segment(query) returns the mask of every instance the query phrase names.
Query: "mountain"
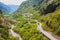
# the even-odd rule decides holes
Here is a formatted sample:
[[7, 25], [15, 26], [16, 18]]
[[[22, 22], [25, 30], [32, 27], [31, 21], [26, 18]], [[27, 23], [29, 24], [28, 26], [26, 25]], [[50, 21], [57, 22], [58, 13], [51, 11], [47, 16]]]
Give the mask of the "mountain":
[[[28, 11], [35, 10], [39, 11], [39, 13], [46, 14], [55, 11], [56, 9], [59, 5], [60, 4], [60, 1], [59, 0], [39, 0], [37, 1], [37, 0], [28, 0], [22, 3], [22, 4], [20, 5], [19, 11], [22, 13], [23, 13], [21, 10], [24, 10], [24, 13], [28, 12]], [[26, 11], [27, 9], [28, 11]], [[31, 9], [29, 10], [29, 9]], [[49, 9], [49, 10], [48, 9]]]
[[39, 1], [35, 0], [28, 0], [24, 2], [23, 1], [18, 10], [20, 13], [26, 13], [30, 11], [34, 10], [34, 7], [37, 6], [43, 2], [45, 0], [37, 0]]
[[29, 6], [37, 6], [37, 5], [42, 3], [44, 0], [37, 0], [39, 1], [35, 0], [28, 0], [24, 2], [20, 5], [20, 8], [24, 8], [22, 7], [27, 8]]
[[[11, 12], [9, 10], [12, 10], [8, 6], [0, 2], [0, 10], [2, 10], [3, 12]], [[9, 10], [8, 10], [9, 9]]]
[[10, 12], [12, 13], [16, 11], [19, 7], [19, 5], [6, 5], [11, 9]]
[[17, 10], [17, 8], [20, 6], [16, 5], [9, 5], [3, 4], [1, 1], [0, 3], [0, 10], [1, 10], [6, 13], [12, 13]]

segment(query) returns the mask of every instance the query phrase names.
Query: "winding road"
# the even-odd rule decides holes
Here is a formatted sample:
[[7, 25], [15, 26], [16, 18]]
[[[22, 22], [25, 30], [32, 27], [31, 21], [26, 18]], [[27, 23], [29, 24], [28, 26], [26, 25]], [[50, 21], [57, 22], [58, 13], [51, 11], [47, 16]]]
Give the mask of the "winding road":
[[[43, 31], [42, 24], [36, 20], [38, 25], [37, 30], [40, 32], [49, 39], [52, 40], [59, 40], [53, 36], [51, 36], [53, 35], [48, 32], [44, 30]], [[22, 40], [21, 36], [15, 32], [14, 33], [13, 28], [16, 26], [12, 25], [11, 24], [11, 29], [9, 30], [9, 34], [10, 34], [15, 37], [18, 37], [20, 39], [18, 40]]]
[[38, 27], [37, 30], [47, 37], [48, 39], [53, 40], [58, 40], [58, 39], [52, 36], [53, 35], [48, 32], [44, 30], [43, 29], [41, 25], [43, 25], [39, 22], [37, 22], [38, 23]]
[[11, 29], [9, 29], [9, 34], [15, 37], [19, 38], [19, 40], [22, 40], [21, 36], [15, 32], [14, 33], [13, 28], [16, 26], [12, 25], [11, 24]]

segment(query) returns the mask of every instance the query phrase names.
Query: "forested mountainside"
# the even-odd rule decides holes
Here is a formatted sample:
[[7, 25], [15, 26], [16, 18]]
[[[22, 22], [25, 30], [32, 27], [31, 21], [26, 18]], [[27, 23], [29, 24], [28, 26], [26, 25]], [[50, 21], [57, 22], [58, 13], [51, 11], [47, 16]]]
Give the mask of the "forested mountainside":
[[[60, 0], [27, 0], [27, 1], [22, 2], [22, 4], [20, 5], [19, 9], [15, 12], [14, 13], [9, 15], [9, 14], [4, 14], [5, 16], [3, 16], [2, 12], [0, 11], [0, 40], [18, 40], [19, 39], [19, 37], [17, 38], [17, 37], [15, 37], [9, 34], [9, 29], [11, 29], [10, 27], [12, 27], [13, 28], [12, 31], [14, 30], [13, 35], [15, 34], [18, 33], [20, 37], [21, 36], [22, 40], [51, 40], [47, 37], [45, 35], [43, 35], [43, 33], [42, 33], [37, 30], [37, 27], [40, 26], [37, 24], [37, 21], [43, 25], [41, 27], [43, 28], [43, 30], [47, 31], [48, 33], [52, 34], [53, 37], [57, 38], [58, 40], [60, 40]], [[9, 23], [15, 26], [14, 28], [11, 25], [9, 25]], [[11, 20], [13, 19], [13, 21], [17, 21], [12, 23], [12, 21]], [[7, 20], [5, 19], [6, 16]], [[14, 33], [14, 32], [16, 32], [16, 33]], [[10, 18], [8, 19], [8, 18]], [[11, 19], [9, 20], [9, 19]], [[47, 34], [48, 35], [48, 34]], [[52, 39], [53, 40], [53, 39]]]
[[[37, 0], [39, 1], [35, 0], [29, 0], [25, 2], [23, 2], [20, 6], [19, 11], [20, 13], [33, 12], [32, 10], [37, 11], [41, 14], [42, 12], [42, 15], [44, 11], [45, 14], [48, 13], [52, 12], [59, 6], [60, 2], [59, 0]], [[48, 9], [49, 9], [49, 10], [48, 11]]]
[[[60, 37], [60, 21], [59, 21], [60, 20], [60, 17], [59, 17], [60, 16], [60, 0], [28, 0], [28, 1], [26, 1], [21, 4], [20, 7], [13, 16], [14, 18], [15, 19], [21, 22], [20, 23], [18, 21], [16, 25], [16, 28], [14, 29], [18, 33], [22, 35], [22, 37], [25, 40], [26, 39], [26, 40], [33, 39], [33, 40], [36, 40], [36, 39], [41, 40], [41, 38], [39, 37], [40, 39], [39, 39], [35, 37], [35, 34], [33, 36], [31, 36], [32, 34], [30, 34], [29, 28], [31, 30], [30, 27], [28, 27], [29, 25], [27, 25], [30, 22], [31, 23], [30, 26], [32, 23], [35, 23], [35, 20], [37, 20], [42, 23], [42, 26], [44, 30], [48, 31], [48, 32], [52, 33], [52, 35], [55, 35], [56, 36], [57, 35], [58, 37]], [[35, 27], [33, 26], [32, 28], [33, 28], [32, 30], [33, 30]], [[34, 38], [30, 38], [30, 37], [34, 37]], [[34, 33], [36, 33], [35, 30]], [[37, 36], [38, 36], [38, 33], [37, 33]], [[27, 36], [30, 36], [27, 38]], [[32, 21], [32, 23], [30, 21]], [[24, 34], [26, 34], [24, 35]], [[20, 31], [19, 31], [20, 30]], [[31, 31], [32, 32], [32, 31]], [[24, 32], [24, 33], [23, 33]], [[44, 40], [44, 39], [43, 39]]]

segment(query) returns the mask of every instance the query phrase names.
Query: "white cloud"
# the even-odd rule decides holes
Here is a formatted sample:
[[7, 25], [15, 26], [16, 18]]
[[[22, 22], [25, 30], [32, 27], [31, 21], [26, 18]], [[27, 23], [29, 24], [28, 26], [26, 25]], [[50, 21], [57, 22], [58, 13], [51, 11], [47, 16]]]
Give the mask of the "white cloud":
[[16, 5], [20, 5], [23, 1], [27, 1], [25, 0], [0, 0], [0, 2], [1, 2], [7, 5], [11, 5], [15, 4]]

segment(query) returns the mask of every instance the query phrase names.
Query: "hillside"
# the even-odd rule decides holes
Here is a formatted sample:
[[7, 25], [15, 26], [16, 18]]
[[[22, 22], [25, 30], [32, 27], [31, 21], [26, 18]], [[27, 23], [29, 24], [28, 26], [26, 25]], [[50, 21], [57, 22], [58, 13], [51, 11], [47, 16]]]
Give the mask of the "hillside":
[[10, 24], [9, 26], [9, 21], [6, 19], [5, 18], [3, 15], [2, 11], [0, 9], [0, 40], [17, 40], [17, 38], [9, 34]]
[[[14, 15], [13, 19], [16, 19], [17, 21], [19, 21], [19, 22], [17, 22], [17, 24], [16, 25], [17, 27], [14, 29], [16, 32], [19, 33], [23, 35], [23, 38], [25, 40], [24, 38], [25, 38], [24, 36], [26, 35], [23, 35], [24, 30], [21, 29], [25, 29], [25, 30], [28, 30], [28, 28], [27, 29], [25, 29], [27, 25], [23, 25], [27, 23], [28, 24], [30, 21], [34, 21], [32, 23], [34, 23], [35, 22], [35, 20], [37, 20], [42, 23], [42, 26], [44, 30], [45, 30], [52, 33], [52, 35], [56, 36], [56, 35], [59, 36], [57, 37], [59, 39], [58, 37], [60, 37], [60, 30], [59, 30], [60, 29], [60, 25], [59, 24], [60, 24], [59, 20], [60, 20], [60, 17], [59, 17], [60, 13], [59, 13], [60, 12], [60, 0], [39, 0], [37, 1], [37, 0], [28, 0], [28, 1], [22, 3], [20, 6], [20, 8], [16, 12]], [[25, 20], [28, 22], [24, 23], [25, 22]], [[27, 35], [28, 35], [28, 32], [27, 32]], [[35, 40], [39, 38], [36, 38]], [[27, 39], [26, 40], [28, 40], [29, 38]], [[20, 21], [21, 23], [19, 23]], [[20, 30], [19, 32], [18, 30]], [[34, 38], [31, 38], [34, 39]], [[59, 29], [57, 30], [57, 29]], [[22, 21], [22, 22], [21, 21]], [[19, 25], [20, 24], [20, 25]], [[29, 25], [28, 25], [29, 26]], [[33, 30], [33, 29], [32, 29]], [[35, 34], [34, 34], [35, 35]], [[43, 40], [44, 40], [44, 39]]]

